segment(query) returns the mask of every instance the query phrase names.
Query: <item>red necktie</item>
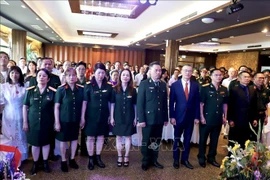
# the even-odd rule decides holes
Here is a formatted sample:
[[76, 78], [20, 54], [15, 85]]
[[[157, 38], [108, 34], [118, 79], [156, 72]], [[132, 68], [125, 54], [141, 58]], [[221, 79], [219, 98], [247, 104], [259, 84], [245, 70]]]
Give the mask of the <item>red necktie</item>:
[[185, 95], [187, 101], [188, 99], [188, 83], [186, 81], [185, 90]]

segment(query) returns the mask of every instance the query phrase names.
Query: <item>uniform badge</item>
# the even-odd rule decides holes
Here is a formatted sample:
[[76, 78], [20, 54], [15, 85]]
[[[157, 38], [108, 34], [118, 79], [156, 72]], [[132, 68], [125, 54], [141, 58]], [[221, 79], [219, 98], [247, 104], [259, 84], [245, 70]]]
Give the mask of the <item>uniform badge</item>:
[[225, 92], [220, 92], [221, 95], [225, 94]]

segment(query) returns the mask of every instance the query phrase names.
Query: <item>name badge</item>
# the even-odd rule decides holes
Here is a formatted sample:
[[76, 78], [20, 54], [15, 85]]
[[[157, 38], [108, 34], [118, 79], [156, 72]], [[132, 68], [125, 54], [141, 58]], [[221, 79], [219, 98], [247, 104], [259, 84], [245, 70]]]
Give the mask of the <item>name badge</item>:
[[107, 90], [102, 90], [102, 92], [107, 92]]

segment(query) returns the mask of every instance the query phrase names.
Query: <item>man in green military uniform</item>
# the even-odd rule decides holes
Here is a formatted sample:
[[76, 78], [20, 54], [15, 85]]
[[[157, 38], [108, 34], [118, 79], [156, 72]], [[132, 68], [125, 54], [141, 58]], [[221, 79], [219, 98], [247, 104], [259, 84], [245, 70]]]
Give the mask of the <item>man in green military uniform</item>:
[[227, 107], [228, 97], [227, 88], [219, 84], [222, 79], [222, 74], [219, 69], [215, 69], [210, 72], [212, 83], [210, 84], [206, 84], [202, 86], [200, 94], [201, 98], [200, 109], [201, 118], [199, 130], [200, 130], [199, 149], [198, 157], [200, 166], [204, 168], [206, 167], [206, 162], [205, 164], [206, 159], [205, 155], [206, 149], [206, 145], [209, 134], [210, 136], [210, 142], [209, 151], [207, 157], [207, 161], [214, 166], [219, 167], [221, 166], [216, 162], [215, 157], [217, 153], [216, 151], [218, 143], [219, 135], [221, 130], [222, 124], [226, 122], [227, 112]]
[[146, 171], [151, 162], [155, 167], [162, 169], [164, 167], [158, 163], [157, 158], [158, 160], [158, 153], [162, 134], [163, 126], [164, 124], [166, 127], [168, 120], [168, 114], [167, 95], [167, 91], [166, 84], [159, 80], [161, 75], [161, 65], [157, 62], [152, 62], [149, 66], [150, 78], [146, 80], [141, 82], [138, 90], [137, 103], [137, 109], [139, 121], [138, 127], [139, 126], [143, 127], [142, 130], [143, 137], [142, 142], [141, 152], [143, 156], [142, 165], [142, 170]]
[[[45, 57], [41, 59], [41, 68], [45, 68], [46, 69], [51, 73], [50, 77], [50, 81], [48, 82], [48, 86], [50, 86], [56, 89], [61, 85], [60, 79], [58, 75], [52, 73], [53, 65], [52, 58], [49, 58]], [[36, 77], [31, 77], [29, 87], [37, 85]]]
[[[266, 125], [268, 121], [267, 112], [267, 104], [269, 103], [270, 99], [269, 100], [270, 95], [270, 91], [266, 87], [265, 88], [263, 84], [264, 82], [264, 78], [265, 78], [263, 73], [256, 73], [254, 76], [253, 83], [254, 81], [254, 89], [256, 89], [257, 95], [257, 105], [258, 117], [260, 121], [261, 128], [261, 132], [258, 132], [258, 126], [253, 129], [257, 130], [255, 131], [261, 134], [263, 129], [263, 125]], [[252, 136], [257, 136], [254, 134], [252, 134]], [[253, 138], [256, 139], [256, 138], [257, 137]]]
[[207, 69], [203, 66], [201, 67], [200, 68], [200, 76], [197, 80], [200, 85], [201, 88], [204, 84], [212, 83], [211, 82], [211, 78], [206, 74], [208, 73]]

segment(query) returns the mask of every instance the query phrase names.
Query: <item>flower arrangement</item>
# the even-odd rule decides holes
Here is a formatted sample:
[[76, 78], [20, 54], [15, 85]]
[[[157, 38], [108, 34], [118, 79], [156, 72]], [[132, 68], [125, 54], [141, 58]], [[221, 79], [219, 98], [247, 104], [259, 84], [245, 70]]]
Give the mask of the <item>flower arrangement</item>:
[[1, 151], [0, 162], [0, 179], [3, 180], [25, 180], [25, 174], [23, 172], [19, 171], [17, 171], [16, 166], [14, 159], [14, 153], [10, 152], [9, 152], [5, 154], [2, 152]]
[[[241, 148], [237, 142], [230, 141], [235, 144], [234, 147], [230, 146], [227, 148], [231, 155], [225, 157], [222, 161], [221, 169], [222, 171], [218, 179], [227, 179], [260, 180], [270, 180], [270, 146], [266, 147], [265, 145], [260, 142], [260, 133], [257, 134], [253, 129], [251, 125], [249, 126], [257, 136], [257, 142], [248, 140], [245, 143], [245, 149]], [[259, 128], [258, 132], [260, 132], [260, 128]]]

